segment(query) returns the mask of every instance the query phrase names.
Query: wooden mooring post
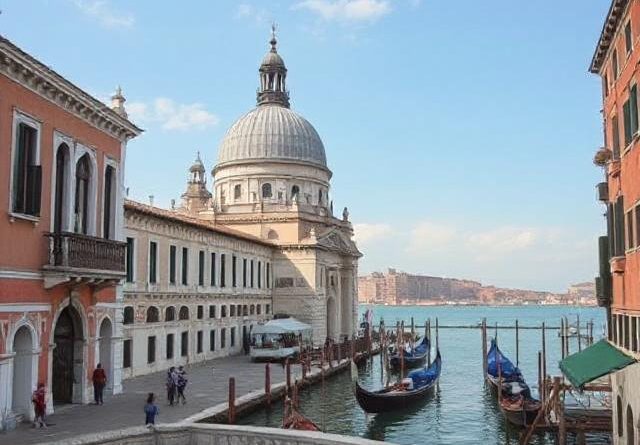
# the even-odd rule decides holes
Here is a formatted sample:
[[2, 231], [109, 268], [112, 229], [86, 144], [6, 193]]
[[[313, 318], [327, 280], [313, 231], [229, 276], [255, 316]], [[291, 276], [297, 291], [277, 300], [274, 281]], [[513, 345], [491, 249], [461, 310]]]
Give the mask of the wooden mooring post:
[[291, 396], [291, 369], [289, 360], [288, 357], [285, 361], [286, 379], [286, 390], [287, 396]]
[[436, 317], [435, 322], [436, 322], [435, 327], [436, 345], [436, 350], [440, 349], [439, 348], [439, 324], [438, 317]]
[[546, 401], [547, 394], [546, 381], [547, 372], [546, 363], [546, 343], [545, 324], [543, 321], [542, 326], [542, 383], [542, 402]]
[[235, 424], [236, 411], [235, 406], [235, 380], [234, 376], [229, 378], [228, 399], [228, 424]]
[[271, 389], [270, 368], [270, 364], [266, 362], [265, 367], [265, 402], [267, 406], [271, 406]]
[[432, 343], [431, 345], [430, 330], [430, 320], [425, 320], [425, 337], [427, 340], [428, 345], [427, 358], [427, 365], [428, 367], [431, 363], [431, 349]]
[[516, 351], [516, 367], [519, 367], [519, 328], [518, 330], [519, 324], [519, 322], [516, 318], [515, 325], [515, 331]]
[[481, 329], [482, 352], [482, 364], [483, 368], [482, 372], [486, 381], [487, 365], [487, 345], [486, 322], [486, 318], [482, 318]]

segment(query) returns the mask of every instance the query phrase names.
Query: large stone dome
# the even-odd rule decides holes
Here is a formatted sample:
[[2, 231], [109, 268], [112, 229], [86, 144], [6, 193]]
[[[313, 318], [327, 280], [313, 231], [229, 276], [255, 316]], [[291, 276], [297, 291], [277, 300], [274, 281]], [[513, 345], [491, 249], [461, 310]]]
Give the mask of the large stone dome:
[[263, 104], [250, 111], [236, 121], [225, 134], [219, 147], [217, 168], [227, 164], [252, 160], [259, 161], [279, 160], [311, 163], [326, 168], [326, 158], [324, 146], [318, 134], [312, 125], [304, 118], [290, 109], [278, 104]]

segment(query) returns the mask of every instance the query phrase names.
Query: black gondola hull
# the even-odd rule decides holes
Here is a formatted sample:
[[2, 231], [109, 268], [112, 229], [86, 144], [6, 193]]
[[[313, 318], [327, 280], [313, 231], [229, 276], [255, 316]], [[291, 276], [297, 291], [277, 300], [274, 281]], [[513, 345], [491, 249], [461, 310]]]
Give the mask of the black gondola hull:
[[376, 391], [369, 391], [361, 387], [357, 381], [355, 393], [357, 402], [366, 413], [379, 413], [397, 411], [410, 407], [425, 400], [428, 395], [432, 394], [439, 380], [441, 369], [441, 357], [438, 351], [435, 361], [429, 366], [436, 369], [436, 377], [428, 384], [415, 390], [401, 391], [393, 391], [391, 387]]
[[[427, 354], [426, 353], [423, 355], [414, 357], [404, 358], [404, 369], [411, 369], [421, 367], [423, 367], [426, 363]], [[391, 367], [397, 369], [401, 369], [401, 358], [395, 355], [389, 358]]]

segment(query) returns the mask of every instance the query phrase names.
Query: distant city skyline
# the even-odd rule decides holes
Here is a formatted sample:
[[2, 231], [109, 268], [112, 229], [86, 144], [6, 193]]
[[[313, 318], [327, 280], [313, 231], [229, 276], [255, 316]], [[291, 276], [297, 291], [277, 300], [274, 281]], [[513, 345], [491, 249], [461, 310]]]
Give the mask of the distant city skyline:
[[196, 2], [188, 8], [155, 7], [157, 3], [95, 0], [33, 1], [6, 0], [0, 4], [0, 32], [82, 88], [107, 101], [117, 82], [122, 85], [130, 118], [147, 132], [129, 145], [126, 182], [131, 198], [146, 202], [152, 194], [157, 205], [166, 207], [184, 191], [188, 168], [199, 151], [209, 173], [215, 162], [218, 145], [227, 127], [255, 102], [259, 62], [267, 47], [271, 22], [278, 23], [279, 51], [287, 63], [292, 107], [314, 124], [325, 144], [332, 181], [335, 214], [348, 206], [362, 253], [361, 274], [393, 267], [411, 273], [470, 279], [498, 286], [562, 292], [571, 283], [589, 280], [597, 273], [597, 236], [604, 232], [603, 207], [595, 199], [594, 187], [603, 175], [590, 161], [602, 140], [599, 78], [586, 72], [610, 2], [499, 2], [436, 3], [417, 0], [293, 0], [269, 4], [257, 1]]

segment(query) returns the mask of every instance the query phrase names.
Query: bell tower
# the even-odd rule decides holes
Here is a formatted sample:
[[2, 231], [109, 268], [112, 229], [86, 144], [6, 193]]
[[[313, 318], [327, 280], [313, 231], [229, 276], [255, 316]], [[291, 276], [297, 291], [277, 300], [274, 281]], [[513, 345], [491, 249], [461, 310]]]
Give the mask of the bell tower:
[[182, 203], [181, 210], [186, 213], [197, 214], [204, 210], [206, 210], [210, 207], [211, 197], [211, 193], [207, 190], [206, 183], [206, 171], [198, 152], [196, 160], [189, 169], [189, 178], [186, 191], [181, 195]]

